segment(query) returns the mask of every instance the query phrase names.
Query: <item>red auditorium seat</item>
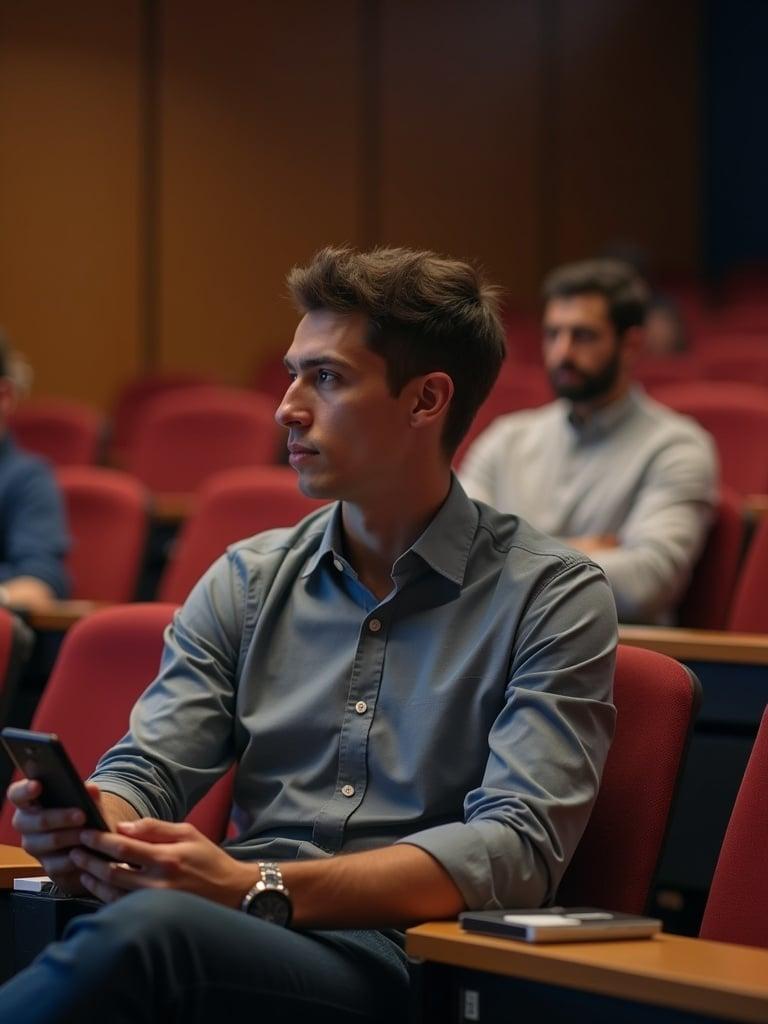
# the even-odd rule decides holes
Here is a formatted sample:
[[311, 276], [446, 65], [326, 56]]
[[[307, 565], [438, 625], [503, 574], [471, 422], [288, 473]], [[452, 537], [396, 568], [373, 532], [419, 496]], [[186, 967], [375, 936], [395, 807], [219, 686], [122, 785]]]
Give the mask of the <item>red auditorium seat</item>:
[[768, 337], [746, 341], [725, 337], [721, 345], [703, 350], [699, 356], [702, 377], [710, 380], [740, 382], [768, 387]]
[[137, 427], [132, 446], [125, 452], [124, 466], [155, 493], [193, 493], [211, 473], [230, 468], [274, 463], [277, 459], [280, 431], [274, 419], [275, 403], [266, 396], [244, 390], [221, 388], [200, 389], [171, 393], [155, 402]]
[[[174, 605], [157, 603], [126, 605], [100, 610], [81, 620], [66, 634], [52, 673], [32, 721], [31, 729], [58, 734], [82, 777], [90, 774], [101, 754], [127, 731], [130, 709], [157, 672], [161, 654], [163, 633], [174, 612]], [[232, 775], [228, 772], [195, 807], [188, 819], [215, 841], [223, 838], [229, 817]], [[0, 843], [18, 844], [18, 835], [11, 825], [13, 811], [7, 801], [0, 815]]]
[[148, 495], [140, 482], [126, 473], [101, 467], [70, 467], [58, 471], [57, 476], [64, 499], [72, 544], [66, 563], [72, 579], [74, 599], [126, 602], [134, 598], [142, 562], [148, 529]]
[[110, 445], [110, 457], [115, 464], [122, 464], [123, 454], [132, 443], [136, 426], [156, 398], [178, 391], [215, 386], [215, 380], [200, 374], [180, 373], [169, 373], [147, 374], [130, 381], [121, 388], [115, 401], [111, 416]]
[[5, 608], [0, 607], [0, 727], [5, 724], [7, 710], [15, 692], [19, 677], [24, 664], [32, 651], [34, 637], [30, 629], [15, 615]]
[[716, 630], [726, 629], [740, 570], [745, 541], [746, 527], [739, 495], [728, 489], [722, 489], [718, 507], [703, 550], [693, 572], [685, 594], [678, 608], [678, 624], [682, 627]]
[[691, 355], [674, 355], [667, 357], [647, 357], [639, 360], [634, 370], [634, 376], [647, 390], [697, 379], [700, 374], [700, 368], [697, 358]]
[[298, 490], [296, 473], [287, 466], [265, 466], [228, 470], [210, 477], [200, 490], [195, 512], [183, 526], [159, 586], [160, 600], [182, 603], [195, 583], [216, 558], [223, 554], [229, 544], [262, 531], [276, 527], [292, 525], [324, 503], [306, 497]]
[[39, 399], [25, 402], [16, 409], [10, 419], [10, 428], [19, 445], [27, 450], [44, 456], [55, 466], [93, 465], [97, 462], [103, 434], [103, 419], [97, 412], [85, 404], [59, 399]]
[[614, 691], [617, 719], [616, 735], [605, 766], [598, 797], [587, 827], [559, 888], [557, 899], [567, 905], [591, 905], [640, 914], [645, 908], [659, 859], [693, 720], [700, 702], [701, 686], [693, 673], [674, 659], [648, 649], [618, 646]]
[[744, 560], [734, 594], [727, 628], [734, 631], [768, 633], [768, 601], [767, 597], [768, 585], [768, 518], [764, 518], [758, 524]]
[[768, 493], [768, 389], [745, 383], [701, 381], [651, 389], [654, 398], [676, 410], [695, 419], [713, 435], [720, 457], [722, 483], [743, 495]]
[[768, 849], [768, 707], [763, 716], [735, 802], [714, 873], [700, 929], [700, 937], [711, 940], [768, 947], [768, 873], [765, 862]]
[[514, 412], [543, 405], [553, 400], [554, 396], [545, 374], [541, 369], [517, 364], [506, 364], [487, 399], [479, 408], [467, 434], [459, 446], [453, 460], [454, 466], [459, 466], [471, 444], [498, 417]]

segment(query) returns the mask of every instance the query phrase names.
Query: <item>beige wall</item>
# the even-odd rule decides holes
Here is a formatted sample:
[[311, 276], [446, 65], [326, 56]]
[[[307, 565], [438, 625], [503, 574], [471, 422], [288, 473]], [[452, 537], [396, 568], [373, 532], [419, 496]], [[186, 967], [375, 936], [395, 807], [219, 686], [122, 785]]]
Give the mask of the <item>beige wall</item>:
[[531, 303], [542, 271], [558, 260], [586, 255], [608, 240], [627, 238], [647, 247], [665, 270], [694, 270], [697, 250], [697, 5], [695, 0], [577, 0], [335, 0], [331, 3], [185, 0], [0, 0], [0, 321], [36, 365], [38, 393], [69, 395], [107, 406], [120, 380], [144, 367], [189, 368], [244, 383], [260, 357], [282, 349], [295, 321], [282, 287], [285, 271], [325, 242], [413, 244], [473, 257], [520, 303]]

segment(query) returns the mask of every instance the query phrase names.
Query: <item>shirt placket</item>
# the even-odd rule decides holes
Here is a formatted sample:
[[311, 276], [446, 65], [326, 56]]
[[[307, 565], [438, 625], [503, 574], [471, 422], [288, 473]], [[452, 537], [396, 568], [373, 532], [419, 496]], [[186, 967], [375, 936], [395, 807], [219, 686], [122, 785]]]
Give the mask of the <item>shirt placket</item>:
[[348, 691], [339, 740], [338, 771], [334, 792], [315, 819], [313, 830], [313, 842], [328, 853], [336, 853], [343, 847], [346, 823], [363, 801], [367, 785], [367, 753], [369, 734], [381, 684], [388, 631], [388, 618], [382, 607], [373, 610], [362, 623]]

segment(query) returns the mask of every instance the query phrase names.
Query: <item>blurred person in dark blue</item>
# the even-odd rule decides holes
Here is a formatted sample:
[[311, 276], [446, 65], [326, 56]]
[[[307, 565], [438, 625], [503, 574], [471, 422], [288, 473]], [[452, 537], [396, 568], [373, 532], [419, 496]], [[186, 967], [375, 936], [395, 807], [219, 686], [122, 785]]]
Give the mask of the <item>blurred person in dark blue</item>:
[[70, 582], [63, 562], [69, 543], [62, 497], [51, 469], [42, 458], [22, 450], [16, 445], [9, 427], [9, 419], [17, 398], [18, 389], [13, 370], [13, 355], [4, 336], [0, 332], [0, 604], [30, 610], [40, 610], [53, 599], [67, 597]]

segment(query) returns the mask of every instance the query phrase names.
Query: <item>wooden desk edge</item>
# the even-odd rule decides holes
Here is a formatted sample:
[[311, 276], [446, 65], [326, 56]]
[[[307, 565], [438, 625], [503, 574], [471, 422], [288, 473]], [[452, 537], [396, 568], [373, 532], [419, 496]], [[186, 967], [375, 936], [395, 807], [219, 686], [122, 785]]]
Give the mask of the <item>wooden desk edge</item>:
[[44, 870], [38, 861], [19, 847], [0, 843], [0, 889], [11, 889], [15, 878], [29, 875], [44, 874]]
[[647, 648], [666, 654], [681, 660], [696, 660], [710, 662], [723, 662], [768, 665], [768, 634], [754, 634], [661, 627], [620, 625], [619, 630], [619, 639], [622, 644]]
[[37, 611], [21, 613], [25, 619], [33, 629], [43, 631], [63, 631], [97, 609], [108, 607], [111, 602], [79, 600], [69, 601], [52, 601], [49, 607]]
[[[684, 1010], [746, 1022], [768, 1022], [768, 950], [660, 934], [656, 939], [627, 942], [562, 944], [531, 946], [489, 936], [469, 935], [461, 930], [456, 922], [433, 922], [407, 931], [406, 948], [409, 955], [429, 961], [591, 992], [595, 994]], [[713, 966], [711, 960], [735, 962], [737, 957], [741, 969], [731, 973]], [[703, 956], [707, 958], [706, 968], [684, 970], [678, 962], [688, 956], [694, 965]], [[656, 966], [637, 963], [644, 953], [658, 962]], [[620, 957], [632, 950], [632, 967], [620, 962]], [[609, 962], [612, 955], [617, 957], [617, 963]]]

